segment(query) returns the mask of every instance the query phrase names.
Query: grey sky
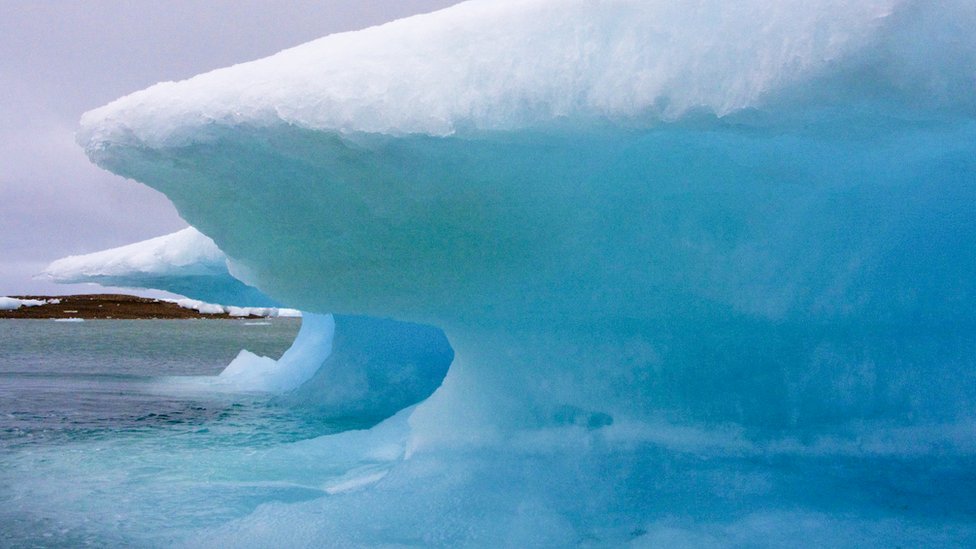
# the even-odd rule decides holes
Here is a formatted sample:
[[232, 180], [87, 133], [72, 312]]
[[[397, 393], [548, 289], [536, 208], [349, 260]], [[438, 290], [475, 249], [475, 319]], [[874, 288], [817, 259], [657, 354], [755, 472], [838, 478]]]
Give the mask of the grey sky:
[[61, 286], [31, 279], [51, 261], [66, 255], [90, 252], [164, 234], [186, 226], [164, 196], [150, 189], [104, 172], [90, 164], [72, 137], [81, 113], [160, 81], [185, 79], [201, 72], [269, 55], [283, 49], [332, 33], [364, 27], [454, 4], [458, 0], [99, 0], [73, 1], [0, 0], [0, 295], [92, 292], [91, 286]]

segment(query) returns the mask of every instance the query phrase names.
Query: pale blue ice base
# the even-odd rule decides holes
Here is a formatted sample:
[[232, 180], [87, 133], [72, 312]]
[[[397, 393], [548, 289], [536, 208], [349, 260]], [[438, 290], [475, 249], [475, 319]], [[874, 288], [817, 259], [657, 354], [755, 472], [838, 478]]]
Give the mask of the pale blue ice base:
[[[970, 437], [976, 424], [902, 431], [864, 424], [865, 439], [786, 439], [755, 445], [732, 426], [713, 429], [662, 423], [620, 424], [594, 431], [580, 425], [526, 432], [508, 440], [505, 446], [404, 455], [408, 428], [400, 415], [369, 431], [354, 431], [300, 442], [244, 444], [241, 434], [285, 426], [247, 414], [247, 419], [230, 426], [239, 433], [158, 431], [154, 434], [118, 434], [106, 440], [82, 441], [5, 457], [4, 482], [6, 536], [29, 530], [31, 538], [57, 546], [123, 544], [129, 546], [257, 547], [380, 546], [386, 544], [417, 546], [559, 546], [617, 547], [622, 545], [692, 547], [710, 546], [915, 547], [967, 546], [976, 541], [972, 493], [976, 486], [973, 448], [954, 447], [943, 439], [949, 429], [962, 438]], [[923, 450], [917, 446], [935, 433], [935, 441]]]

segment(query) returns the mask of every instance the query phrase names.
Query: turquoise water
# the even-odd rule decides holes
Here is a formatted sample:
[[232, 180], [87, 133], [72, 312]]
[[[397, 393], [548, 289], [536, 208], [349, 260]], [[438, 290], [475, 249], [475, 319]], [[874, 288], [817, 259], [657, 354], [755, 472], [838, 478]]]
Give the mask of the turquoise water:
[[[220, 393], [195, 383], [217, 374], [243, 347], [273, 358], [281, 355], [296, 335], [301, 320], [279, 319], [264, 321], [103, 320], [69, 324], [49, 321], [0, 320], [0, 547], [105, 545], [114, 541], [134, 544], [151, 543], [144, 536], [153, 529], [153, 516], [178, 530], [182, 520], [201, 525], [247, 513], [260, 501], [306, 497], [300, 487], [253, 485], [241, 480], [255, 473], [246, 457], [274, 444], [334, 432], [338, 427], [278, 406], [265, 395]], [[139, 506], [130, 503], [137, 493], [145, 499]], [[192, 505], [196, 498], [207, 498], [207, 505]]]
[[[92, 321], [71, 324], [46, 321], [0, 321], [0, 547], [188, 547], [369, 546], [392, 542], [415, 546], [523, 546], [528, 539], [545, 546], [617, 547], [832, 546], [964, 546], [976, 540], [976, 483], [972, 421], [899, 427], [888, 423], [855, 425], [852, 432], [768, 440], [751, 436], [733, 424], [709, 426], [685, 422], [567, 426], [508, 441], [505, 451], [461, 451], [403, 457], [400, 449], [406, 424], [403, 413], [367, 431], [349, 430], [357, 426], [319, 420], [308, 408], [260, 394], [223, 392], [207, 382], [243, 347], [268, 356], [280, 355], [297, 332], [299, 321], [283, 319], [258, 323], [231, 321]], [[365, 513], [381, 518], [365, 536], [355, 518]]]

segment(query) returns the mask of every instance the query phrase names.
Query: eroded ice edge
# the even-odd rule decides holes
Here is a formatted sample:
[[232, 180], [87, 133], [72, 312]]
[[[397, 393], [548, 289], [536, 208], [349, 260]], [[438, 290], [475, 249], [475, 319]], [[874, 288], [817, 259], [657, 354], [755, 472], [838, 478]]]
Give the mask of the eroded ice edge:
[[[429, 396], [442, 380], [453, 355], [441, 331], [434, 328], [387, 320], [326, 314], [303, 314], [295, 309], [271, 306], [276, 302], [233, 276], [234, 262], [220, 251], [211, 239], [191, 227], [172, 234], [98, 252], [59, 259], [48, 266], [41, 275], [52, 282], [68, 284], [90, 283], [112, 286], [164, 290], [189, 296], [171, 301], [183, 307], [195, 309], [204, 314], [228, 314], [232, 316], [303, 317], [302, 326], [291, 348], [278, 359], [257, 355], [245, 349], [217, 376], [172, 378], [165, 381], [162, 391], [176, 391], [284, 393], [307, 384], [305, 389], [281, 399], [302, 400], [304, 405], [313, 405], [319, 417], [359, 417], [368, 424], [382, 419]], [[341, 328], [340, 350], [333, 352], [337, 322]], [[410, 341], [399, 346], [389, 343], [389, 339]], [[375, 346], [384, 346], [383, 350], [367, 351]], [[221, 300], [220, 304], [203, 300]]]
[[[232, 259], [233, 276], [275, 302], [317, 315], [337, 313], [389, 318], [443, 329], [457, 355], [442, 384], [430, 397], [375, 427], [267, 450], [272, 476], [299, 476], [322, 491], [307, 502], [266, 502], [228, 523], [159, 528], [191, 545], [350, 545], [519, 546], [934, 545], [974, 543], [975, 431], [976, 271], [976, 7], [970, 2], [609, 2], [475, 2], [353, 33], [333, 35], [263, 59], [138, 92], [84, 115], [79, 141], [98, 165], [163, 191], [186, 219]], [[358, 387], [339, 364], [314, 390]]]

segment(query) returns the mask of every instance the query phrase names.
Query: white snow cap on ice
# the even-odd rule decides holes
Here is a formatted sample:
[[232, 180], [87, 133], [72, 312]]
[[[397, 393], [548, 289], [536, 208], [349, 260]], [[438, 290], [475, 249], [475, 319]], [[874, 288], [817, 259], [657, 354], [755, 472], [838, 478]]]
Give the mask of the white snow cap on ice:
[[473, 0], [433, 13], [411, 17], [365, 30], [328, 36], [256, 61], [217, 70], [180, 82], [164, 82], [84, 114], [77, 140], [91, 151], [112, 143], [142, 143], [150, 147], [180, 145], [207, 138], [201, 127], [290, 124], [305, 128], [343, 132], [448, 135], [460, 128], [519, 129], [564, 118], [674, 119], [695, 108], [721, 115], [758, 105], [764, 97], [812, 76], [862, 50], [903, 0], [741, 1], [732, 6], [720, 0], [677, 2], [667, 0]]
[[226, 272], [226, 257], [212, 240], [192, 227], [174, 233], [123, 246], [89, 254], [72, 256], [57, 260], [50, 264], [43, 274], [55, 281], [63, 283], [89, 282], [91, 277], [130, 276], [134, 273], [161, 276], [177, 273], [181, 275], [212, 275]]

